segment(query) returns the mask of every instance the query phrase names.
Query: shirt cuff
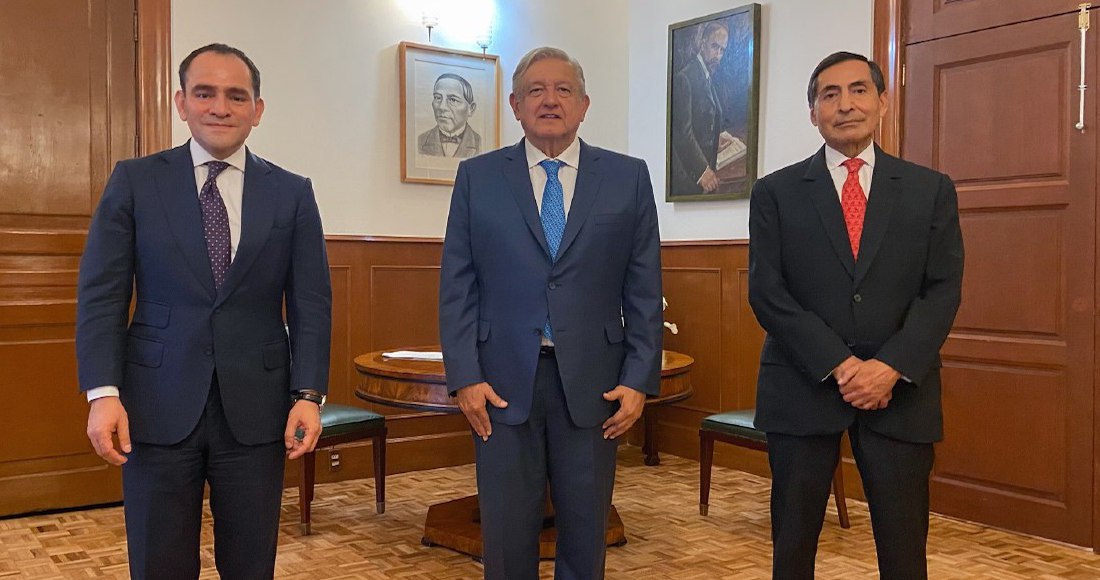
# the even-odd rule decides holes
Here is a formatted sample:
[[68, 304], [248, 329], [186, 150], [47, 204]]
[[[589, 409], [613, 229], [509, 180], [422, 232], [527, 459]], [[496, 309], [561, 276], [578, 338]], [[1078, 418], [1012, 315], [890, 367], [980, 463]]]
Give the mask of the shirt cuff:
[[89, 389], [86, 393], [88, 403], [99, 398], [111, 396], [118, 397], [120, 393], [118, 387], [114, 386], [103, 386]]

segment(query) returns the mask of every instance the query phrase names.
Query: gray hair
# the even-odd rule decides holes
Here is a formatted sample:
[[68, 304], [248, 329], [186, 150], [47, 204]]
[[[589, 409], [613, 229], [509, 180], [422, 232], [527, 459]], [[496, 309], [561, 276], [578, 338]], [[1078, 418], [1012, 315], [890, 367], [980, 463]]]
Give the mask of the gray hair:
[[580, 63], [563, 50], [552, 47], [545, 46], [531, 50], [521, 58], [512, 76], [512, 93], [515, 94], [523, 76], [534, 63], [547, 59], [561, 60], [567, 63], [573, 68], [578, 84], [579, 94], [582, 96], [586, 95], [584, 74]]

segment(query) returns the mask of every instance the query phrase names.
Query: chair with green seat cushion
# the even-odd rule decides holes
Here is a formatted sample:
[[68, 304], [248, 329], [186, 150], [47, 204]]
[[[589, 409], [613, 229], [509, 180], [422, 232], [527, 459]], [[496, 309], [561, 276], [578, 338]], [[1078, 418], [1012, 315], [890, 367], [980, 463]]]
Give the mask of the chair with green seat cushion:
[[[713, 448], [715, 440], [755, 450], [768, 451], [766, 434], [754, 428], [755, 409], [745, 409], [708, 416], [703, 421], [699, 432], [700, 436], [700, 515], [707, 516], [709, 508], [709, 497], [713, 459]], [[838, 462], [833, 481], [833, 492], [835, 497], [841, 528], [850, 528], [844, 490], [842, 464]]]
[[314, 495], [316, 450], [365, 439], [372, 439], [373, 462], [376, 493], [376, 511], [380, 514], [385, 512], [385, 477], [386, 473], [385, 454], [387, 429], [384, 416], [359, 407], [335, 404], [326, 404], [321, 411], [322, 432], [316, 446], [315, 451], [303, 455], [301, 464], [300, 489], [301, 526], [304, 534], [311, 534], [311, 503]]

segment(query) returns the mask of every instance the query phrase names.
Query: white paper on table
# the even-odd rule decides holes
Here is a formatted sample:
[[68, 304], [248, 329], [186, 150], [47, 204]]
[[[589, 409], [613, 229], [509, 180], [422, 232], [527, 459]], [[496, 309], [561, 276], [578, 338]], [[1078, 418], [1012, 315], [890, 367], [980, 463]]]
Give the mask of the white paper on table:
[[436, 351], [393, 351], [383, 353], [383, 358], [435, 361], [442, 361], [443, 357], [442, 352]]

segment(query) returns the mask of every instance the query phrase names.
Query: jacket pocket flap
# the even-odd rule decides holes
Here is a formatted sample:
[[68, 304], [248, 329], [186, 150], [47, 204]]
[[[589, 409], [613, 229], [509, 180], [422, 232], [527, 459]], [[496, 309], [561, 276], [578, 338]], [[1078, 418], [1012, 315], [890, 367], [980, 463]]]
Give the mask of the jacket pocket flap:
[[594, 217], [594, 221], [597, 225], [606, 224], [618, 224], [627, 223], [629, 220], [629, 214], [624, 212], [625, 213], [612, 213], [596, 214]]
[[167, 328], [170, 317], [171, 307], [167, 305], [155, 302], [147, 301], [138, 301], [135, 310], [133, 318], [133, 323], [162, 329]]
[[263, 353], [263, 361], [265, 369], [274, 369], [286, 366], [290, 363], [290, 355], [289, 346], [285, 338], [277, 341], [271, 342], [263, 345], [262, 349]]
[[605, 324], [605, 330], [607, 338], [610, 343], [618, 343], [624, 341], [624, 329], [620, 322], [609, 322]]
[[126, 360], [137, 365], [155, 368], [160, 366], [162, 362], [164, 346], [161, 342], [154, 340], [133, 336], [127, 337], [127, 349]]
[[479, 320], [478, 325], [478, 341], [481, 342], [487, 341], [490, 333], [490, 322], [486, 320]]

